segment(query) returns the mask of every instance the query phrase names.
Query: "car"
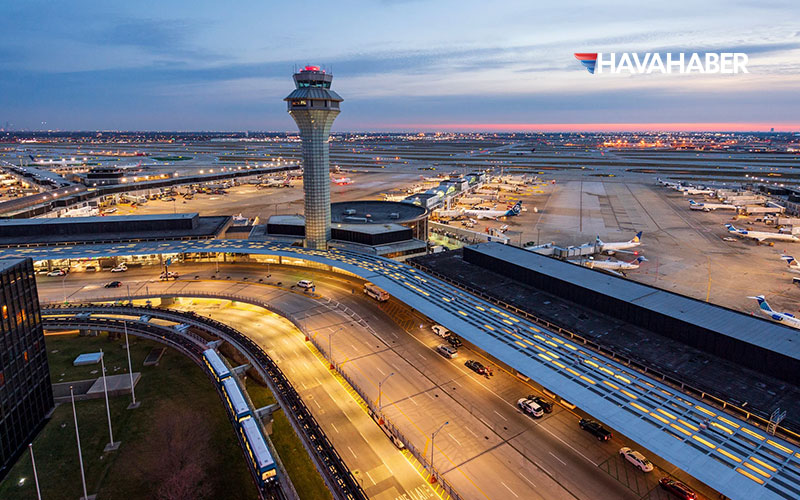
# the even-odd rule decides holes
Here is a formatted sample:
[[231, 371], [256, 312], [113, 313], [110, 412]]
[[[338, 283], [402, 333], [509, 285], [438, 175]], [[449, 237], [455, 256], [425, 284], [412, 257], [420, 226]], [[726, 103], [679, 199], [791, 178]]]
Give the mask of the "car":
[[722, 237], [723, 241], [732, 242], [739, 241], [735, 238], [731, 237]]
[[447, 358], [451, 359], [457, 357], [457, 349], [451, 346], [439, 344], [436, 349], [438, 353]]
[[104, 211], [104, 213], [108, 214], [112, 214], [118, 211], [117, 210], [116, 208], [109, 208]]
[[127, 266], [123, 263], [124, 264], [119, 264], [119, 265], [111, 269], [112, 274], [113, 273], [120, 272], [126, 272], [127, 270]]
[[107, 283], [103, 286], [106, 288], [117, 288], [121, 286], [123, 284], [119, 281], [112, 281]]
[[463, 343], [459, 337], [453, 334], [452, 334], [446, 338], [447, 342], [451, 345], [456, 348], [463, 346]]
[[525, 413], [536, 418], [540, 418], [544, 416], [544, 411], [542, 407], [535, 402], [533, 399], [522, 398], [517, 401], [517, 406]]
[[619, 449], [619, 454], [629, 462], [638, 468], [643, 472], [651, 472], [654, 468], [653, 464], [641, 453], [628, 447], [624, 447]]
[[51, 271], [47, 273], [47, 276], [52, 277], [57, 277], [64, 276], [67, 274], [64, 270], [60, 269], [56, 269]]
[[440, 325], [436, 324], [434, 324], [431, 328], [434, 333], [439, 336], [443, 338], [448, 338], [451, 334], [451, 332], [446, 328]]
[[476, 360], [469, 360], [465, 362], [465, 366], [479, 374], [484, 375], [487, 373], [487, 368], [483, 364]]
[[539, 396], [533, 395], [528, 395], [527, 398], [536, 402], [542, 408], [545, 413], [551, 413], [553, 409], [553, 403]]
[[687, 486], [679, 481], [668, 477], [664, 477], [659, 480], [660, 487], [673, 495], [683, 500], [697, 500], [697, 494]]
[[602, 426], [601, 424], [593, 420], [583, 418], [579, 422], [580, 428], [594, 435], [598, 440], [602, 441], [606, 441], [610, 440], [613, 436], [613, 434]]
[[160, 279], [162, 280], [175, 279], [176, 279], [180, 276], [175, 272], [170, 271], [168, 272], [162, 272], [160, 275]]
[[297, 286], [306, 290], [314, 288], [314, 284], [313, 281], [309, 280], [301, 280], [297, 282]]
[[98, 269], [94, 266], [86, 266], [85, 269], [86, 272], [96, 272], [97, 270]]

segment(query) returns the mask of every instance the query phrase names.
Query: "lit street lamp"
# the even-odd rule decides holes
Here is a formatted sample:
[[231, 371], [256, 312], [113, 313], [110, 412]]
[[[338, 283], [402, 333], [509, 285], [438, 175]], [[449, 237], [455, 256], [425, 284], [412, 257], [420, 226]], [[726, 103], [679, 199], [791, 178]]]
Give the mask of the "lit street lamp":
[[379, 391], [378, 402], [379, 424], [383, 425], [382, 408], [382, 385], [392, 376], [396, 374], [393, 372], [389, 374], [383, 379], [379, 382], [378, 387]]
[[445, 426], [449, 424], [449, 421], [445, 421], [436, 431], [434, 431], [431, 436], [431, 458], [430, 462], [431, 466], [431, 471], [430, 482], [435, 483], [436, 481], [434, 465], [434, 453], [435, 445], [434, 441], [436, 436]]

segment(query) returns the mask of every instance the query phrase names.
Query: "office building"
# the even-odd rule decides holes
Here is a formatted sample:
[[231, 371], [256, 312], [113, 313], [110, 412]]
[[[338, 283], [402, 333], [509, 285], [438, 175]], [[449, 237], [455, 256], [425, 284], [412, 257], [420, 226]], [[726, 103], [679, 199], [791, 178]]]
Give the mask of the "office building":
[[43, 426], [54, 405], [51, 383], [40, 313], [32, 259], [0, 259], [0, 479], [6, 475], [13, 464]]

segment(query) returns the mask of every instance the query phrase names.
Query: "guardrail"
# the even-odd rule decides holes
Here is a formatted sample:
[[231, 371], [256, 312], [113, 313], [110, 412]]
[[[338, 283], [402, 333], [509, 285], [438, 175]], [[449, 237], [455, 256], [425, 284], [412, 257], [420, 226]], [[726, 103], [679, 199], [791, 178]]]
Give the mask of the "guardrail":
[[[140, 316], [173, 317], [177, 321], [200, 326], [213, 335], [226, 341], [244, 355], [270, 388], [296, 432], [303, 442], [333, 494], [338, 498], [350, 500], [368, 499], [361, 487], [299, 395], [279, 368], [260, 346], [239, 331], [221, 322], [189, 312], [166, 311], [162, 309], [150, 307], [88, 304], [84, 305], [54, 304], [42, 310], [42, 314], [57, 314], [65, 312], [111, 311], [116, 314], [132, 313]], [[202, 296], [238, 300], [252, 303], [253, 299], [241, 296], [230, 296], [221, 297], [217, 294], [203, 294]], [[180, 332], [170, 328], [165, 328], [170, 334], [180, 336], [195, 334]], [[112, 297], [98, 299], [84, 299], [84, 302], [114, 300]], [[173, 294], [173, 296], [201, 296], [198, 293]], [[129, 324], [155, 326], [136, 321], [130, 321]]]
[[[494, 304], [504, 308], [553, 332], [577, 342], [590, 349], [650, 377], [655, 378], [686, 394], [705, 401], [710, 405], [749, 422], [753, 425], [767, 430], [770, 426], [770, 416], [756, 409], [750, 410], [743, 409], [735, 403], [727, 401], [721, 397], [714, 395], [712, 391], [702, 389], [665, 374], [604, 346], [559, 326], [475, 288], [453, 279], [416, 262], [407, 262], [408, 264], [454, 286]], [[800, 426], [783, 424], [775, 427], [775, 433], [789, 441], [800, 445]]]

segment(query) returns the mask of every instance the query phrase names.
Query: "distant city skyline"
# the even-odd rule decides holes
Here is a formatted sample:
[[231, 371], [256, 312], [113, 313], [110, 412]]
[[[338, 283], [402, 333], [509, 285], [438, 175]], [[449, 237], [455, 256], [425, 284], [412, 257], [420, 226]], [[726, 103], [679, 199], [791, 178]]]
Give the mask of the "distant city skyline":
[[[345, 1], [320, 9], [315, 2], [252, 5], [234, 8], [214, 2], [142, 2], [118, 5], [89, 1], [61, 4], [39, 1], [8, 4], [0, 21], [0, 125], [10, 122], [15, 130], [143, 130], [292, 131], [295, 127], [281, 100], [292, 87], [291, 75], [295, 67], [315, 63], [334, 72], [345, 111], [332, 131], [620, 131], [663, 130], [800, 131], [800, 103], [796, 97], [800, 82], [800, 14], [792, 2], [777, 0], [752, 6], [744, 2], [705, 1], [702, 5], [682, 0], [654, 5], [605, 2], [601, 9], [589, 1], [544, 8], [528, 1], [505, 2], [500, 10], [479, 2], [387, 0], [380, 2]], [[574, 59], [574, 52], [707, 52], [747, 52], [749, 75], [591, 75]]]

